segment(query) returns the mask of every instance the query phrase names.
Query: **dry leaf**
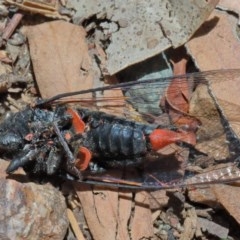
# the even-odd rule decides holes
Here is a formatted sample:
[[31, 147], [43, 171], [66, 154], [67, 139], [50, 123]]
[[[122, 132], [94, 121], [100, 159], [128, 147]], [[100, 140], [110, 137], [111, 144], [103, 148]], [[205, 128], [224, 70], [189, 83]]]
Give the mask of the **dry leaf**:
[[240, 64], [240, 57], [239, 53], [240, 49], [240, 42], [237, 38], [236, 32], [237, 18], [229, 14], [223, 13], [215, 10], [187, 44], [186, 45], [188, 51], [194, 60], [199, 69], [202, 71], [217, 69], [230, 69], [239, 68]]
[[[191, 85], [186, 78], [174, 78], [171, 82], [166, 91], [165, 98], [164, 96], [165, 103], [164, 101], [165, 106], [164, 107], [167, 111], [172, 121], [176, 126], [182, 127], [188, 126], [188, 130], [195, 131], [199, 125], [199, 121], [195, 118], [189, 115], [189, 105], [190, 97], [192, 93]], [[173, 70], [174, 76], [182, 75], [186, 74], [187, 58], [188, 58], [183, 48], [179, 48], [171, 53], [171, 61], [173, 66]]]
[[197, 116], [201, 123], [201, 126], [197, 132], [198, 141], [195, 148], [207, 154], [215, 159], [221, 159], [229, 157], [229, 148], [221, 121], [220, 117], [212, 99], [209, 95], [206, 85], [202, 85], [197, 87], [191, 99], [190, 106], [190, 111], [189, 111], [192, 116]]
[[[123, 116], [124, 114], [124, 110], [126, 105], [125, 98], [121, 89], [120, 88], [118, 89], [114, 89], [102, 92], [98, 92], [96, 93], [96, 97], [100, 97], [100, 98], [102, 101], [96, 102], [96, 104], [98, 108], [99, 111], [103, 111], [109, 114], [115, 115], [118, 116]], [[103, 87], [109, 85], [113, 85], [118, 83], [116, 76], [112, 76], [104, 79], [108, 82], [107, 83], [103, 82], [105, 83], [100, 82], [99, 79], [96, 82], [98, 81], [98, 85], [95, 84], [94, 87], [98, 87], [101, 86]], [[103, 102], [103, 97], [105, 99]]]
[[237, 200], [239, 199], [240, 195], [239, 187], [225, 185], [219, 184], [211, 187], [219, 203], [229, 212], [231, 216], [235, 218], [235, 219], [240, 225], [240, 206]]
[[216, 81], [212, 81], [210, 84], [211, 90], [213, 93], [215, 97], [217, 102], [224, 114], [234, 132], [239, 138], [240, 136], [240, 117], [239, 113], [240, 109], [239, 97], [240, 87], [240, 76], [232, 76], [230, 79], [230, 77], [224, 81], [218, 81], [216, 78]]
[[199, 186], [190, 188], [189, 186], [188, 191], [188, 195], [189, 199], [193, 202], [195, 202], [206, 205], [213, 208], [219, 207], [219, 205], [217, 201], [216, 197], [211, 188], [212, 187], [206, 186]]
[[[199, 128], [198, 135], [199, 140], [196, 148], [217, 159], [223, 159], [229, 157], [231, 153], [238, 151], [239, 143], [238, 137], [240, 136], [240, 117], [239, 113], [240, 109], [239, 101], [240, 81], [240, 77], [235, 74], [228, 73], [230, 74], [224, 76], [222, 80], [220, 75], [217, 79], [209, 80], [209, 84], [212, 94], [215, 99], [215, 103], [210, 96], [206, 86], [199, 86], [191, 100], [191, 113], [195, 116], [199, 116], [200, 121], [202, 122], [202, 126]], [[215, 104], [218, 105], [223, 115], [223, 116], [220, 116]], [[232, 132], [231, 136], [227, 130], [229, 124]], [[226, 122], [228, 123], [222, 121], [224, 116]], [[226, 133], [228, 133], [228, 138], [226, 137]], [[237, 137], [233, 137], [235, 133]]]
[[151, 238], [154, 234], [153, 228], [152, 215], [149, 206], [149, 201], [148, 194], [145, 192], [137, 192], [135, 198], [135, 207], [132, 221], [131, 226], [131, 236], [133, 240], [143, 239], [146, 238], [146, 239]]
[[240, 222], [240, 210], [239, 205], [236, 199], [238, 199], [239, 191], [239, 186], [233, 186], [222, 184], [213, 184], [208, 186], [204, 186], [191, 189], [190, 187], [188, 190], [188, 195], [191, 201], [203, 204], [205, 204], [213, 208], [218, 208], [221, 206], [225, 208], [235, 219], [239, 224]]
[[156, 191], [149, 193], [149, 205], [152, 210], [155, 210], [160, 209], [167, 206], [169, 199], [169, 197], [167, 195], [166, 190], [160, 190]]
[[41, 95], [45, 99], [60, 93], [76, 91], [83, 88], [86, 89], [92, 88], [93, 73], [91, 68], [92, 66], [91, 59], [88, 53], [88, 47], [85, 38], [85, 30], [81, 27], [62, 21], [52, 21], [54, 22], [45, 23], [31, 27], [27, 27], [27, 35], [29, 43], [31, 57], [36, 78]]
[[118, 240], [127, 239], [140, 239], [144, 237], [151, 237], [154, 235], [153, 231], [152, 214], [149, 207], [148, 196], [145, 192], [137, 192], [133, 203], [133, 197], [131, 192], [119, 192], [119, 190], [106, 190], [103, 188], [90, 187], [87, 185], [79, 184], [74, 184], [83, 209], [86, 220], [90, 231], [94, 239], [98, 240], [105, 239], [120, 239]]
[[[121, 192], [120, 196], [118, 190], [114, 191], [109, 190], [105, 190], [102, 188], [96, 188], [95, 187], [93, 191], [91, 186], [80, 184], [79, 185], [75, 184], [78, 196], [81, 202], [86, 220], [90, 231], [94, 239], [98, 240], [105, 239], [128, 239], [128, 221], [130, 217], [131, 213], [132, 198], [131, 195], [122, 193]], [[118, 238], [115, 237], [118, 236]]]
[[118, 211], [119, 217], [117, 233], [116, 239], [122, 240], [120, 239], [122, 239], [126, 240], [131, 239], [128, 228], [128, 222], [130, 218], [132, 207], [132, 200], [131, 202], [132, 197], [132, 193], [123, 192], [119, 192], [119, 198]]
[[[189, 86], [186, 78], [174, 78], [168, 87], [166, 93], [166, 100], [172, 109], [175, 110], [180, 113], [188, 113], [189, 109], [189, 102], [188, 102], [190, 98]], [[173, 70], [174, 76], [187, 74], [186, 73], [187, 58], [182, 58], [181, 60], [176, 62], [172, 61], [173, 66]]]
[[[100, 27], [102, 30], [96, 34], [96, 36], [103, 35], [103, 41], [108, 35], [111, 41], [106, 50], [108, 56], [107, 65], [107, 70], [111, 75], [131, 65], [142, 61], [156, 55], [171, 46], [177, 47], [187, 41], [196, 30], [205, 20], [218, 2], [218, 0], [207, 1], [201, 0], [196, 0], [192, 1], [186, 0], [175, 1], [163, 0], [153, 0], [149, 1], [139, 0], [132, 1], [128, 0], [121, 1], [99, 0], [91, 0], [86, 3], [76, 0], [69, 0], [67, 4], [70, 7], [74, 7], [76, 11], [74, 18], [82, 21], [90, 18], [95, 15], [101, 22]], [[95, 27], [97, 23], [90, 20], [89, 25]]]
[[[199, 69], [202, 71], [213, 69], [228, 69], [239, 68], [240, 57], [238, 53], [240, 49], [240, 43], [236, 35], [237, 18], [229, 14], [220, 12], [215, 10], [210, 16], [207, 22], [203, 24], [201, 28], [197, 31], [195, 35], [186, 45], [189, 53], [190, 53]], [[222, 122], [216, 119], [220, 119], [218, 112], [213, 101], [203, 92], [207, 92], [207, 88], [201, 93], [202, 90], [198, 91], [199, 97], [195, 97], [195, 114], [206, 117], [200, 120], [206, 125], [200, 129], [205, 130], [202, 135], [205, 137], [206, 141], [202, 141], [198, 146], [200, 150], [204, 149], [204, 152], [210, 153], [216, 159], [223, 159], [229, 157], [229, 153], [238, 151], [239, 141], [237, 137], [228, 138], [226, 142], [226, 137], [222, 127]], [[210, 87], [212, 94], [215, 98], [217, 104], [236, 135], [238, 138], [240, 133], [239, 102], [239, 76], [229, 74], [229, 76], [222, 76], [226, 79], [221, 79], [221, 76], [210, 82]], [[225, 131], [227, 126], [225, 122]], [[209, 151], [205, 151], [207, 147]]]
[[[240, 7], [239, 0], [230, 0], [232, 1], [226, 0], [220, 0], [218, 6], [217, 4], [217, 8], [224, 10], [233, 12], [237, 14], [239, 18], [240, 14]], [[240, 19], [238, 22], [238, 25], [240, 25]]]

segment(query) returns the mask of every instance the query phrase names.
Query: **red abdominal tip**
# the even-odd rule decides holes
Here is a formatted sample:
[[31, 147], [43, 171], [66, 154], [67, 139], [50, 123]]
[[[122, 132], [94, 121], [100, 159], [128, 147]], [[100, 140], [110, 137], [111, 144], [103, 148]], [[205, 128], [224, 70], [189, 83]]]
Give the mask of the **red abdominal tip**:
[[149, 136], [150, 141], [152, 149], [156, 151], [170, 144], [180, 141], [185, 142], [189, 144], [194, 145], [196, 144], [196, 138], [194, 133], [188, 132], [177, 132], [165, 129], [155, 129]]

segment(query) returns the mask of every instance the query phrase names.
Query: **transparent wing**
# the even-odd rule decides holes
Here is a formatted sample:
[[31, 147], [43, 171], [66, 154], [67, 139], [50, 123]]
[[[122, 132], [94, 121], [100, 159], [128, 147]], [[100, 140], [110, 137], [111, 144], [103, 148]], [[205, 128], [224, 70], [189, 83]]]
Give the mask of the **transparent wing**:
[[[96, 176], [86, 173], [86, 177], [88, 182], [121, 186], [126, 186], [134, 188], [170, 188], [178, 186], [202, 184], [207, 183], [227, 182], [239, 179], [238, 161], [238, 157], [240, 150], [239, 134], [240, 130], [240, 108], [239, 104], [240, 80], [240, 69], [234, 69], [232, 70], [221, 70], [205, 72], [193, 73], [185, 75], [159, 79], [152, 79], [140, 81], [126, 82], [114, 85], [108, 85], [97, 89], [81, 90], [76, 92], [63, 94], [56, 96], [41, 103], [68, 101], [71, 96], [71, 100], [80, 103], [82, 107], [103, 111], [132, 120], [163, 126], [174, 127], [180, 118], [185, 117], [192, 117], [198, 120], [200, 124], [196, 130], [197, 138], [197, 144], [193, 147], [176, 149], [172, 146], [170, 146], [171, 151], [165, 149], [159, 153], [158, 161], [147, 161], [145, 165], [138, 168], [130, 169], [125, 169], [121, 172], [121, 176], [114, 177], [116, 173], [109, 173], [100, 176]], [[184, 122], [185, 126], [189, 122]], [[165, 120], [166, 115], [168, 119]]]

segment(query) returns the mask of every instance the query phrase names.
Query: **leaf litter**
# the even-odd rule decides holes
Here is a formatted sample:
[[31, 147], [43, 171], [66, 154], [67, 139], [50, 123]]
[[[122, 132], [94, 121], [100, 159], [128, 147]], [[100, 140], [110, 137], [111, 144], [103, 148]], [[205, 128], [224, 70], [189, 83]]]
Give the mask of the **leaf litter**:
[[[130, 1], [114, 1], [90, 1], [86, 2], [70, 0], [65, 3], [56, 1], [58, 7], [50, 8], [43, 7], [47, 3], [35, 4], [29, 4], [30, 1], [17, 2], [6, 0], [6, 5], [2, 5], [1, 19], [2, 33], [6, 28], [6, 17], [12, 10], [6, 6], [12, 5], [20, 8], [23, 15], [21, 23], [18, 22], [7, 36], [2, 39], [2, 48], [6, 50], [1, 61], [2, 75], [3, 79], [14, 79], [4, 85], [5, 98], [1, 101], [1, 114], [5, 115], [8, 110], [16, 111], [27, 105], [38, 96], [45, 97], [50, 97], [59, 93], [91, 88], [108, 84], [109, 79], [118, 79], [119, 74], [124, 77], [124, 71], [128, 68], [131, 74], [131, 66], [135, 64], [137, 70], [142, 63], [143, 69], [149, 58], [153, 57], [164, 51], [168, 62], [170, 61], [166, 49], [182, 45], [191, 38], [185, 46], [193, 62], [199, 70], [237, 68], [239, 63], [236, 49], [240, 46], [236, 31], [238, 19], [230, 14], [214, 10], [210, 17], [206, 20], [218, 1], [179, 1], [175, 4], [171, 1]], [[176, 203], [174, 194], [177, 190], [163, 190], [151, 193], [141, 192], [134, 193], [113, 189], [85, 186], [73, 182], [73, 184], [80, 202], [79, 209], [83, 212], [85, 220], [83, 232], [84, 237], [88, 239], [142, 239], [146, 238], [173, 239], [206, 239], [210, 235], [217, 239], [231, 237], [238, 240], [238, 232], [233, 234], [232, 226], [223, 221], [223, 225], [212, 219], [198, 217], [198, 211], [205, 208], [194, 205], [194, 201], [212, 207], [215, 212], [210, 214], [213, 218], [218, 215], [219, 209], [225, 209], [224, 216], [231, 216], [239, 223], [240, 214], [237, 203], [238, 186], [217, 185], [201, 188], [191, 188], [178, 191], [191, 199], [191, 206], [186, 206], [186, 199]], [[231, 115], [239, 109], [237, 100], [238, 94], [237, 84], [232, 80], [233, 89], [224, 96], [224, 89], [229, 89], [229, 83], [225, 86], [213, 86], [217, 98], [222, 106], [230, 104], [236, 109], [223, 109], [226, 114], [238, 131], [239, 114]], [[209, 100], [203, 95], [202, 100], [197, 95], [195, 103], [190, 103], [190, 109], [183, 110], [187, 112], [201, 103], [210, 107], [204, 111], [215, 111], [213, 105], [204, 103]], [[13, 33], [20, 33], [27, 37], [28, 43], [23, 41], [19, 46], [13, 45]], [[73, 23], [63, 21], [50, 21], [44, 16], [68, 20]], [[29, 12], [41, 14], [37, 20]], [[72, 222], [72, 226], [77, 233], [76, 226]], [[184, 54], [180, 54], [180, 59], [184, 59]], [[224, 146], [224, 138], [221, 143], [216, 143]], [[17, 92], [10, 88], [19, 88]], [[200, 90], [199, 95], [203, 94], [204, 90]], [[37, 84], [34, 83], [32, 75], [36, 80]], [[202, 23], [200, 29], [193, 35]], [[79, 232], [79, 239], [83, 237]], [[213, 133], [215, 130], [206, 130]], [[175, 55], [180, 53], [175, 50]], [[229, 5], [230, 10], [234, 9]]]

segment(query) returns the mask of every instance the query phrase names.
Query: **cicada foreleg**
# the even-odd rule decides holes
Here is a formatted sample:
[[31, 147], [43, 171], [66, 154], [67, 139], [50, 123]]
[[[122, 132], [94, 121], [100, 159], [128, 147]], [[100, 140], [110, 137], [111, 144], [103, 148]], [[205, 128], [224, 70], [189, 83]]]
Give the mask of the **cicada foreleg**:
[[6, 170], [7, 173], [11, 173], [15, 171], [20, 167], [23, 167], [27, 165], [31, 162], [36, 160], [38, 155], [39, 155], [40, 149], [35, 148], [33, 149], [29, 148], [29, 146], [25, 146], [25, 150], [22, 151], [16, 158], [12, 159], [9, 165]]

